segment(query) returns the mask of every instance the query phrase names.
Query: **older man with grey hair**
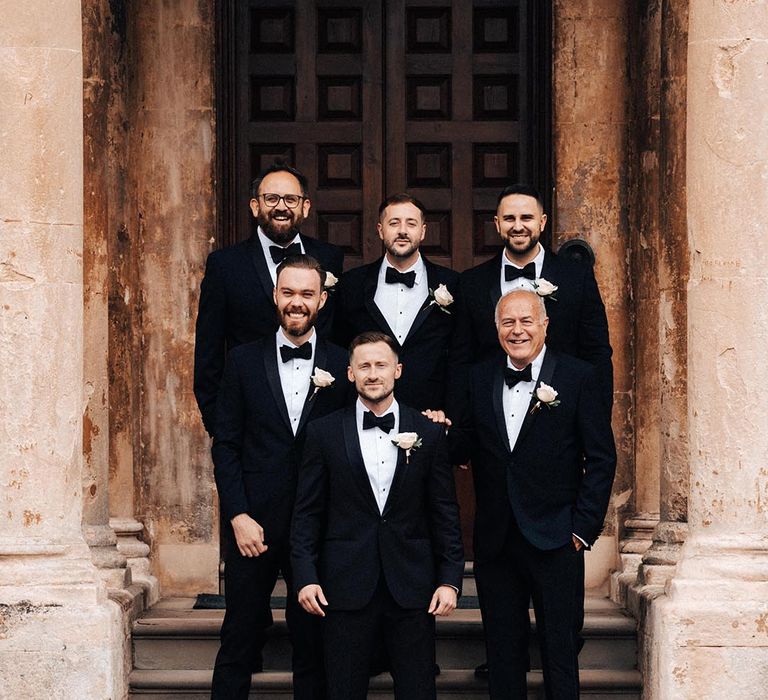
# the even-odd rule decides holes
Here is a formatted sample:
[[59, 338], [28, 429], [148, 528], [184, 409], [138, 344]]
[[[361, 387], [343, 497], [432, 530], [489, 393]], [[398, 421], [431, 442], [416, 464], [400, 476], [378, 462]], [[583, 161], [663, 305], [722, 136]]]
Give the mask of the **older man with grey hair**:
[[533, 600], [540, 642], [547, 699], [567, 700], [579, 697], [578, 662], [584, 606], [584, 549], [590, 548], [600, 533], [610, 496], [616, 461], [614, 440], [593, 365], [547, 348], [545, 341], [549, 320], [539, 294], [519, 288], [502, 296], [494, 310], [498, 342], [506, 357], [492, 358], [471, 369], [468, 400], [462, 417], [449, 434], [456, 464], [472, 460], [477, 504], [475, 528], [475, 572], [487, 642], [490, 698], [507, 700], [527, 698], [526, 673], [528, 669], [529, 599]]

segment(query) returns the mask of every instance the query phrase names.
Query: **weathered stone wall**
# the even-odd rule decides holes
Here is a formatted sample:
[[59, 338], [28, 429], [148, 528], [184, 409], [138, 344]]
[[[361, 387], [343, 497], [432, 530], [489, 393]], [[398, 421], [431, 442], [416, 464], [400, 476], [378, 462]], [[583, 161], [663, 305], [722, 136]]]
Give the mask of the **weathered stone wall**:
[[[614, 508], [621, 507], [632, 492], [633, 435], [632, 424], [633, 343], [629, 279], [630, 241], [627, 213], [628, 196], [626, 163], [628, 106], [627, 43], [628, 14], [625, 3], [612, 0], [554, 0], [554, 53], [553, 128], [556, 192], [553, 233], [556, 246], [572, 237], [580, 237], [588, 241], [597, 254], [596, 273], [607, 311], [614, 354], [614, 406], [613, 421], [619, 459], [614, 489]], [[602, 557], [601, 576], [604, 581], [615, 562], [616, 514], [610, 511], [603, 538], [591, 556], [592, 562]], [[594, 576], [587, 582], [595, 586], [601, 583]]]
[[148, 532], [153, 552], [153, 568], [160, 579], [164, 596], [218, 590], [217, 514], [208, 439], [204, 433], [192, 391], [194, 326], [202, 268], [215, 227], [215, 142], [213, 64], [214, 47], [213, 4], [187, 0], [172, 3], [156, 0], [131, 6], [126, 30], [130, 49], [128, 85], [130, 143], [129, 160], [130, 199], [137, 213], [137, 230], [128, 232], [128, 256], [138, 269], [140, 287], [132, 292], [139, 295], [141, 339], [141, 454], [139, 470], [134, 472], [139, 491], [137, 509]]

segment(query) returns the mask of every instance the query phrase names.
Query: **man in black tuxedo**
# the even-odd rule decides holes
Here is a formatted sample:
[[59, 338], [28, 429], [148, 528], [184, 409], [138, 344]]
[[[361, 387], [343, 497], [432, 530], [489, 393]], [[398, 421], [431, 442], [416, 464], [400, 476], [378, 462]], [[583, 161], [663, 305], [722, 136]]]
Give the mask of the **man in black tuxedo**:
[[457, 302], [458, 328], [452, 350], [453, 359], [459, 372], [454, 386], [456, 399], [460, 402], [464, 391], [468, 368], [473, 363], [499, 353], [493, 314], [495, 306], [502, 294], [517, 288], [533, 289], [544, 298], [549, 319], [547, 343], [550, 348], [572, 355], [595, 365], [606, 410], [610, 412], [613, 388], [611, 351], [606, 313], [591, 266], [564, 259], [545, 249], [539, 241], [547, 221], [539, 194], [533, 187], [518, 184], [507, 187], [499, 195], [494, 222], [504, 244], [503, 249], [488, 261], [466, 271], [461, 275]]
[[611, 427], [592, 365], [549, 348], [545, 341], [548, 321], [543, 300], [533, 291], [521, 289], [504, 294], [496, 308], [497, 339], [505, 354], [477, 364], [471, 369], [467, 410], [449, 434], [458, 464], [472, 459], [477, 507], [475, 526], [475, 574], [486, 636], [490, 697], [500, 700], [525, 699], [528, 662], [529, 600], [533, 600], [542, 657], [546, 695], [551, 700], [567, 700], [579, 698], [578, 664], [583, 618], [584, 580], [583, 548], [590, 548], [600, 533], [610, 497], [616, 459]]
[[377, 261], [351, 270], [344, 274], [338, 286], [336, 321], [334, 338], [338, 344], [346, 347], [355, 336], [366, 331], [381, 331], [396, 340], [403, 371], [397, 382], [397, 396], [400, 401], [419, 410], [445, 408], [445, 389], [448, 377], [447, 359], [450, 342], [454, 331], [456, 315], [452, 313], [454, 297], [457, 293], [459, 275], [450, 269], [434, 264], [421, 255], [419, 248], [426, 234], [425, 209], [421, 202], [410, 195], [404, 193], [391, 196], [380, 204], [377, 229], [385, 249], [385, 255]]
[[[300, 227], [311, 209], [307, 179], [297, 170], [285, 164], [277, 163], [268, 168], [252, 183], [250, 207], [258, 225], [256, 232], [246, 241], [215, 251], [208, 256], [204, 278], [201, 285], [195, 344], [194, 391], [206, 430], [213, 437], [215, 433], [216, 401], [227, 352], [238, 345], [274, 335], [278, 326], [273, 299], [277, 265], [288, 255], [307, 254], [318, 260], [325, 271], [340, 277], [343, 263], [343, 253], [339, 248], [300, 234]], [[326, 337], [331, 329], [333, 300], [329, 299], [319, 316], [317, 330], [321, 337]]]
[[435, 659], [434, 616], [449, 614], [455, 607], [463, 573], [462, 541], [452, 473], [444, 451], [445, 428], [394, 399], [394, 383], [401, 371], [395, 342], [383, 333], [371, 332], [359, 335], [351, 344], [348, 374], [358, 393], [357, 403], [313, 422], [308, 428], [292, 526], [291, 555], [299, 601], [306, 611], [324, 617], [324, 639], [330, 700], [363, 700], [367, 694], [369, 664], [379, 636], [383, 636], [390, 658], [396, 698], [410, 700], [435, 699], [434, 663]]
[[[304, 255], [288, 257], [279, 265], [273, 298], [280, 324], [277, 332], [252, 343], [240, 345], [229, 352], [219, 394], [217, 424], [212, 451], [214, 470], [224, 524], [224, 538], [228, 547], [225, 572], [226, 612], [221, 632], [221, 644], [213, 675], [212, 698], [222, 699], [248, 698], [253, 660], [259, 658], [264, 641], [264, 630], [271, 624], [270, 597], [280, 571], [291, 589], [292, 577], [289, 555], [289, 531], [306, 422], [342, 407], [351, 397], [348, 384], [343, 378], [347, 364], [347, 352], [319, 338], [314, 326], [328, 293], [324, 291], [325, 273], [316, 260]], [[286, 617], [293, 645], [294, 698], [315, 699], [325, 697], [320, 631], [316, 620], [300, 609], [294, 596], [287, 596]]]

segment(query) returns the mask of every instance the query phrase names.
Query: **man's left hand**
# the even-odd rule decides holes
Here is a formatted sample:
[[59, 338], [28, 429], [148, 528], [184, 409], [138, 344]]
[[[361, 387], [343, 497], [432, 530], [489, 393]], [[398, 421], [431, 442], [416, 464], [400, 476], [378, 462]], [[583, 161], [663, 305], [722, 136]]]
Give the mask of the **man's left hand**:
[[457, 592], [453, 587], [446, 585], [441, 585], [436, 590], [432, 598], [428, 611], [431, 614], [437, 616], [447, 616], [456, 608], [457, 602]]
[[574, 534], [572, 537], [573, 543], [577, 552], [582, 550], [583, 546], [584, 546], [581, 540], [579, 540]]

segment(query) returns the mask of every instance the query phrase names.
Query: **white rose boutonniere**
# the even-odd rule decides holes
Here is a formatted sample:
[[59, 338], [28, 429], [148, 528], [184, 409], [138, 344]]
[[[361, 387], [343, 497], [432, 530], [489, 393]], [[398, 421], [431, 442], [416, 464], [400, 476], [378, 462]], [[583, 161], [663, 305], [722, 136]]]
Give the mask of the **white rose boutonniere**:
[[411, 451], [422, 446], [422, 441], [418, 434], [413, 432], [403, 432], [395, 435], [391, 440], [394, 445], [401, 449], [404, 449], [406, 453], [406, 464], [409, 460]]
[[557, 300], [555, 293], [558, 289], [558, 287], [544, 278], [538, 278], [533, 282], [534, 290], [540, 297], [546, 297], [555, 301]]
[[542, 404], [549, 409], [556, 407], [560, 404], [560, 400], [557, 399], [558, 393], [554, 388], [542, 382], [535, 390], [536, 403], [532, 408], [530, 412], [532, 414], [541, 408]]
[[452, 295], [448, 290], [445, 284], [440, 284], [435, 290], [429, 289], [429, 296], [431, 300], [428, 305], [429, 306], [436, 304], [441, 311], [449, 314], [451, 313], [446, 307], [453, 303], [454, 299]]
[[334, 288], [338, 281], [338, 278], [332, 273], [326, 270], [326, 277], [324, 287], [325, 290], [330, 290]]
[[317, 367], [311, 377], [311, 381], [315, 388], [310, 398], [314, 397], [320, 389], [331, 386], [335, 380], [335, 377], [330, 373], [318, 367]]

